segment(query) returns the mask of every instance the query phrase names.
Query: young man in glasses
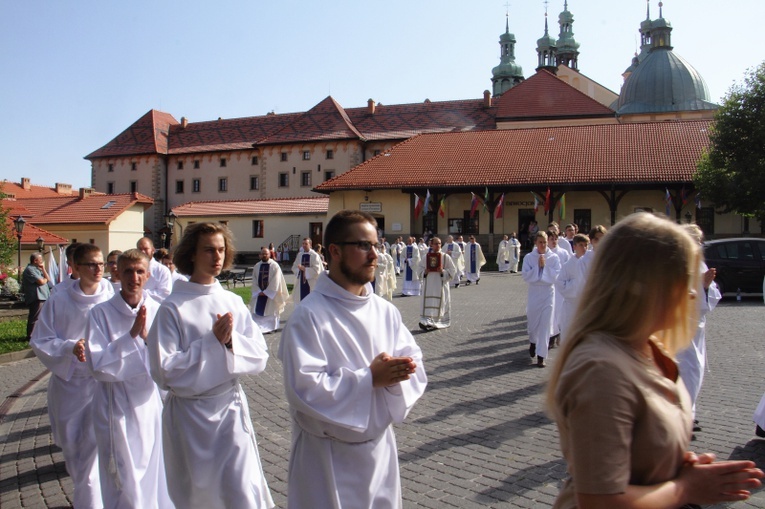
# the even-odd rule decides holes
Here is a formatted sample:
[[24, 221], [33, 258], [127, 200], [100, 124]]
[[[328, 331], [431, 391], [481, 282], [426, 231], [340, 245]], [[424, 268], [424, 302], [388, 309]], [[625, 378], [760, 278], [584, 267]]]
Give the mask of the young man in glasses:
[[110, 283], [102, 284], [105, 267], [102, 251], [93, 244], [80, 244], [73, 252], [72, 260], [79, 278], [61, 286], [51, 296], [42, 310], [32, 335], [30, 345], [38, 358], [52, 373], [48, 386], [48, 409], [53, 437], [56, 444], [62, 448], [67, 470], [74, 485], [73, 505], [78, 508], [102, 508], [96, 440], [93, 425], [91, 406], [96, 383], [86, 362], [85, 338], [89, 312], [94, 306], [111, 298], [114, 292]]
[[351, 508], [401, 507], [401, 489], [396, 441], [390, 424], [403, 421], [424, 390], [427, 382], [422, 363], [422, 354], [394, 305], [373, 294], [371, 286], [378, 260], [376, 220], [366, 212], [344, 210], [338, 213], [328, 223], [324, 234], [330, 271], [320, 275], [313, 292], [294, 311], [283, 332], [279, 355], [283, 364], [285, 389], [292, 418], [292, 441], [288, 479], [288, 509], [302, 509], [312, 507], [347, 507]]
[[310, 294], [317, 281], [319, 276], [323, 270], [323, 264], [320, 256], [312, 248], [312, 241], [308, 238], [303, 238], [301, 249], [298, 253], [292, 267], [292, 272], [296, 275], [296, 280], [293, 291], [293, 298], [296, 305]]

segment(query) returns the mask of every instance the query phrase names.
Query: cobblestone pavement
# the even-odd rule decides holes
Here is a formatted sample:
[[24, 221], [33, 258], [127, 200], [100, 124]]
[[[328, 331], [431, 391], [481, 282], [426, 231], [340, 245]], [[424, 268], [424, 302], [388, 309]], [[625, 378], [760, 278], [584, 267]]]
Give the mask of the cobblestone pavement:
[[[560, 452], [555, 427], [545, 415], [542, 401], [548, 370], [529, 366], [525, 317], [526, 289], [519, 275], [487, 273], [478, 285], [452, 290], [452, 328], [422, 334], [418, 327], [419, 297], [397, 297], [393, 299], [424, 352], [430, 386], [405, 423], [396, 427], [400, 452], [404, 507], [451, 508], [481, 508], [551, 507], [566, 471]], [[761, 299], [748, 299], [743, 302], [725, 301], [708, 317], [709, 370], [696, 412], [703, 428], [692, 448], [697, 451], [712, 451], [720, 458], [748, 458], [765, 468], [765, 440], [755, 439], [751, 415], [765, 389], [761, 368], [765, 364], [763, 342], [765, 312]], [[0, 366], [0, 385], [3, 389], [5, 415], [0, 417], [0, 505], [3, 509], [69, 507], [72, 490], [60, 450], [52, 444], [46, 405], [47, 375], [20, 394], [18, 390], [44, 369], [35, 358]], [[287, 463], [290, 439], [290, 425], [281, 380], [281, 366], [275, 356], [281, 334], [266, 335], [272, 355], [265, 373], [242, 380], [250, 402], [265, 472], [278, 508], [285, 505]], [[765, 507], [765, 491], [759, 491], [748, 501], [730, 505], [736, 508]], [[555, 362], [556, 351], [552, 349], [550, 362]]]

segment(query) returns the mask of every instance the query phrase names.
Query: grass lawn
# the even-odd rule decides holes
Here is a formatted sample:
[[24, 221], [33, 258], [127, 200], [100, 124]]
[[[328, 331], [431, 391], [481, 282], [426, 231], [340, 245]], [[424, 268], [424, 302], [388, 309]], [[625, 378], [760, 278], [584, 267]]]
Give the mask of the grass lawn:
[[[246, 305], [248, 305], [251, 297], [251, 286], [246, 286], [244, 287], [230, 288], [229, 291], [233, 292], [241, 297]], [[289, 292], [291, 293], [294, 285], [288, 282], [287, 287]]]
[[26, 340], [26, 319], [17, 319], [0, 323], [0, 354], [18, 351], [25, 349], [29, 346]]

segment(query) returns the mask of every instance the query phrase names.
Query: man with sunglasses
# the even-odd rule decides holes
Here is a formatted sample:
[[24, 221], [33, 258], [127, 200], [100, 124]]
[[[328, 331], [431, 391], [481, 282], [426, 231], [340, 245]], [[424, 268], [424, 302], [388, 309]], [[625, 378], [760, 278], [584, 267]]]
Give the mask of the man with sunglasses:
[[426, 387], [427, 379], [422, 366], [422, 354], [395, 306], [374, 294], [370, 285], [378, 262], [376, 220], [370, 215], [360, 211], [343, 210], [327, 223], [325, 234], [329, 272], [320, 275], [313, 292], [295, 309], [284, 330], [278, 354], [283, 366], [285, 388], [293, 424], [288, 480], [288, 509], [301, 509], [309, 507], [400, 508], [402, 503], [397, 447], [391, 423], [403, 421]]
[[111, 283], [102, 284], [105, 266], [102, 252], [96, 245], [84, 243], [75, 248], [72, 259], [79, 279], [60, 285], [47, 302], [34, 329], [30, 345], [38, 358], [52, 373], [48, 386], [48, 410], [54, 442], [62, 449], [67, 469], [74, 486], [73, 506], [79, 508], [103, 508], [101, 497], [96, 439], [93, 426], [91, 403], [97, 385], [86, 363], [85, 339], [88, 315], [92, 307], [111, 298], [114, 294]]

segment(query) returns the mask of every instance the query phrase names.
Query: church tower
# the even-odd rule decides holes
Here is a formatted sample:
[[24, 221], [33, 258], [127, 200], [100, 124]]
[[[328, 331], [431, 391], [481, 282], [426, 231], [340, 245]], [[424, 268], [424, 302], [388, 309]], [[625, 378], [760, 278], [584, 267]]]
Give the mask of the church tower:
[[536, 69], [537, 71], [544, 69], [556, 74], [557, 72], [556, 57], [557, 47], [557, 43], [555, 38], [549, 35], [547, 13], [547, 8], [545, 8], [545, 28], [543, 37], [537, 40], [538, 67]]
[[506, 14], [506, 32], [500, 36], [499, 44], [501, 48], [501, 63], [492, 70], [493, 95], [497, 97], [514, 86], [524, 81], [522, 67], [515, 62], [515, 46], [516, 40], [515, 35], [509, 32], [509, 14]]
[[574, 70], [578, 70], [579, 43], [574, 39], [573, 26], [574, 18], [572, 13], [568, 9], [567, 0], [564, 0], [564, 10], [560, 13], [559, 18], [560, 31], [557, 43], [557, 53], [556, 64], [559, 65], [563, 64]]

